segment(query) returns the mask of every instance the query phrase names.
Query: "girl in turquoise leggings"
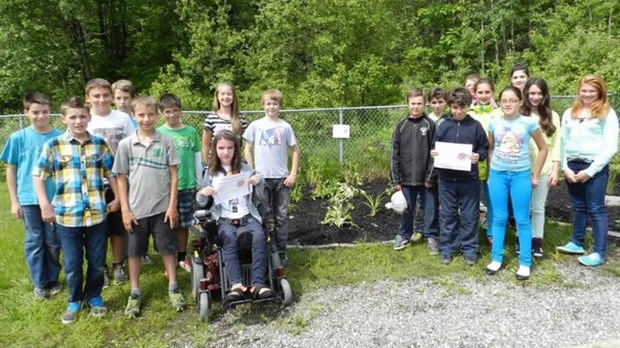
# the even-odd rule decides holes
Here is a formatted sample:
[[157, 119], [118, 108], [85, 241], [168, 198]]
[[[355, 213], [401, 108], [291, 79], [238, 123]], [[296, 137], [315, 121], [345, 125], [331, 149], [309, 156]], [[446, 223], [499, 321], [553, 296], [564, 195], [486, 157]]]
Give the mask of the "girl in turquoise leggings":
[[[523, 103], [521, 91], [517, 87], [510, 86], [503, 89], [499, 96], [503, 117], [491, 120], [489, 127], [489, 156], [491, 160], [490, 171], [488, 183], [491, 202], [494, 210], [490, 228], [493, 240], [491, 256], [493, 261], [486, 268], [488, 274], [495, 274], [501, 267], [503, 258], [505, 233], [508, 214], [508, 192], [513, 206], [521, 251], [519, 257], [519, 268], [516, 274], [517, 279], [522, 280], [529, 279], [531, 263], [531, 244], [532, 232], [529, 214], [529, 210], [532, 192], [532, 188], [538, 186], [538, 178], [547, 155], [548, 151], [537, 122], [520, 114], [520, 109]], [[534, 171], [530, 173], [529, 145], [530, 137], [534, 140], [539, 150], [539, 154]]]

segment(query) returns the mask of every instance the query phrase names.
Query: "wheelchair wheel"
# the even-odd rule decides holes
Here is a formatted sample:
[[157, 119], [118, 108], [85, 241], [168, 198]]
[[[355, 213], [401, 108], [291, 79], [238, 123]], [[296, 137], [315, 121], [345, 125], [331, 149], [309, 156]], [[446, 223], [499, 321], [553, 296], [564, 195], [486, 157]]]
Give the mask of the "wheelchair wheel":
[[200, 285], [200, 281], [204, 276], [204, 266], [202, 262], [196, 262], [192, 257], [191, 280], [192, 291], [192, 295], [197, 301], [198, 299]]
[[289, 283], [287, 279], [283, 278], [278, 282], [280, 282], [280, 286], [282, 290], [283, 294], [283, 304], [286, 305], [290, 305], [293, 301], [293, 295], [292, 290]]
[[209, 311], [209, 294], [206, 292], [202, 292], [204, 293], [200, 293], [199, 306], [199, 313], [200, 319], [203, 323], [207, 320]]

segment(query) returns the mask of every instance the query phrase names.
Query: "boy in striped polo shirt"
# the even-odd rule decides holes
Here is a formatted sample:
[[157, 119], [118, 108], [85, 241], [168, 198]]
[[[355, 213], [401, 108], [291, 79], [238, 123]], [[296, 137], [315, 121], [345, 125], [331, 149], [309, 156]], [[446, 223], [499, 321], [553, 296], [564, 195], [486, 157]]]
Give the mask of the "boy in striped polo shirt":
[[129, 274], [131, 286], [131, 291], [124, 314], [131, 318], [139, 315], [142, 302], [142, 294], [139, 283], [140, 270], [142, 261], [141, 256], [145, 254], [149, 236], [152, 235], [156, 249], [162, 255], [169, 281], [168, 292], [174, 310], [181, 311], [185, 306], [185, 301], [178, 288], [176, 266], [176, 229], [178, 222], [177, 202], [178, 198], [178, 174], [177, 167], [180, 162], [172, 139], [156, 130], [155, 126], [157, 119], [157, 104], [151, 97], [141, 96], [131, 101], [132, 114], [138, 124], [139, 129], [119, 143], [114, 163], [113, 170], [118, 176], [122, 217], [124, 226], [129, 234], [128, 243]]

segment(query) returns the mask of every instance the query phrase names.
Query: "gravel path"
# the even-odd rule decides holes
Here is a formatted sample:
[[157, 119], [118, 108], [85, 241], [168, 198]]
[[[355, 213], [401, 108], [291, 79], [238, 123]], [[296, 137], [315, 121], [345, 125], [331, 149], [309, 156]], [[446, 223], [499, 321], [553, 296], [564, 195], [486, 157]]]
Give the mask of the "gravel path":
[[489, 347], [563, 347], [612, 340], [612, 347], [620, 336], [620, 282], [618, 278], [596, 269], [588, 269], [571, 263], [556, 266], [565, 278], [560, 286], [523, 286], [507, 278], [513, 274], [477, 279], [465, 278], [457, 280], [435, 281], [430, 280], [386, 281], [325, 289], [308, 292], [287, 309], [274, 311], [274, 318], [257, 322], [244, 322], [240, 309], [227, 313], [210, 325], [216, 335], [214, 346], [223, 347]]

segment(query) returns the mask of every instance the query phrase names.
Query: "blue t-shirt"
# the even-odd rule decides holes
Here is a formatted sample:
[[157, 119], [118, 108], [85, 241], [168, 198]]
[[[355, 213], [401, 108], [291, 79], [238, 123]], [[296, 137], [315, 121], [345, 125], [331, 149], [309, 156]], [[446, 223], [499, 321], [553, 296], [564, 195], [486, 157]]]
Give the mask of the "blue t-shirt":
[[[17, 197], [20, 205], [37, 205], [38, 201], [36, 195], [33, 184], [33, 170], [39, 158], [44, 143], [48, 140], [63, 134], [63, 132], [54, 128], [49, 133], [40, 133], [29, 127], [11, 134], [0, 156], [0, 160], [9, 164], [15, 165], [17, 168], [16, 180], [17, 184]], [[45, 180], [47, 196], [50, 201], [54, 195], [55, 187], [51, 177]]]
[[538, 129], [539, 127], [536, 121], [529, 117], [520, 116], [511, 120], [506, 120], [502, 118], [493, 119], [489, 124], [489, 135], [493, 137], [494, 141], [493, 156], [491, 160], [491, 169], [501, 171], [524, 171], [530, 169], [529, 148], [529, 143], [532, 133]]

